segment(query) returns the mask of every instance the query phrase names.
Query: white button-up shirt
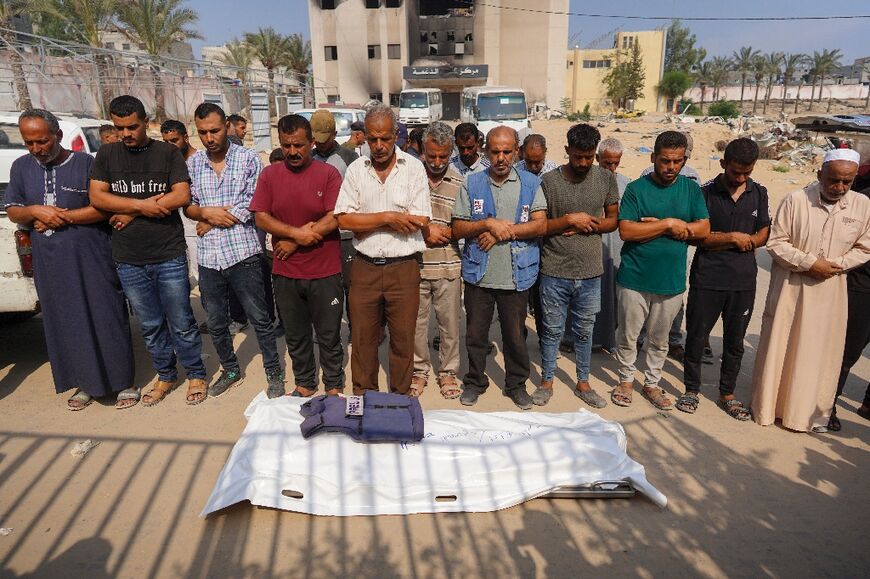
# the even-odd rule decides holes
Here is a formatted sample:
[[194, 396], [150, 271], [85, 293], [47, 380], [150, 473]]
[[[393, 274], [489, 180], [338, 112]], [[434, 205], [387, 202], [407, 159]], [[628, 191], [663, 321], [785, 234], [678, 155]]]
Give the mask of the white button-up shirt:
[[[432, 218], [428, 179], [423, 164], [412, 156], [396, 148], [396, 162], [383, 184], [380, 180], [369, 158], [361, 157], [348, 166], [334, 210], [334, 215], [358, 213], [377, 213], [391, 211]], [[408, 235], [392, 231], [375, 231], [364, 235], [362, 239], [354, 236], [353, 245], [355, 250], [371, 258], [391, 258], [408, 256], [425, 250], [426, 246], [420, 230]]]

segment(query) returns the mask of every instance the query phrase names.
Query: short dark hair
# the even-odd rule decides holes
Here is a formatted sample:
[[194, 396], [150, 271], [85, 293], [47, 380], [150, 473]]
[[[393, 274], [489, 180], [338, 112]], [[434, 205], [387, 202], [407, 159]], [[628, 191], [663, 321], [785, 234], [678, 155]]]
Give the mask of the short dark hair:
[[235, 124], [242, 122], [247, 123], [247, 119], [237, 113], [233, 113], [226, 117], [226, 118], [230, 123]]
[[529, 134], [524, 138], [522, 146], [524, 147], [530, 147], [534, 148], [535, 146], [539, 147], [544, 150], [548, 149], [547, 148], [546, 139], [543, 135], [537, 134]]
[[688, 141], [686, 136], [683, 132], [669, 130], [663, 132], [657, 136], [654, 146], [654, 154], [658, 155], [662, 149], [679, 149], [681, 148], [685, 150], [688, 148]]
[[114, 133], [116, 130], [114, 126], [110, 124], [104, 124], [99, 127], [99, 134], [102, 135], [108, 134], [110, 133]]
[[185, 125], [177, 120], [171, 119], [163, 122], [160, 127], [161, 134], [175, 131], [182, 135], [187, 135], [188, 133]]
[[585, 151], [596, 151], [601, 138], [600, 132], [594, 127], [585, 123], [581, 123], [573, 126], [567, 131], [567, 144], [569, 148]]
[[755, 163], [759, 157], [759, 148], [756, 142], [749, 138], [743, 137], [731, 141], [726, 147], [724, 153], [724, 159], [726, 164], [733, 162], [743, 165], [749, 165]]
[[136, 97], [129, 95], [122, 95], [115, 98], [110, 102], [109, 111], [111, 115], [119, 117], [127, 117], [135, 113], [138, 118], [143, 120], [147, 117], [143, 103]]
[[282, 148], [279, 147], [272, 150], [270, 154], [268, 160], [270, 164], [276, 161], [283, 161], [285, 158]]
[[455, 140], [466, 140], [469, 138], [479, 139], [479, 133], [475, 124], [466, 122], [467, 123], [462, 123], [456, 126], [454, 130], [454, 136]]
[[211, 114], [218, 114], [222, 121], [226, 122], [228, 119], [224, 111], [219, 105], [208, 102], [203, 102], [197, 106], [194, 112], [194, 117], [203, 120]]
[[278, 133], [290, 134], [294, 133], [300, 129], [304, 129], [307, 139], [313, 139], [313, 134], [309, 120], [300, 115], [294, 114], [282, 116], [278, 121], [277, 127]]
[[417, 127], [410, 132], [408, 137], [409, 141], [414, 143], [422, 150], [423, 137], [424, 133], [424, 129], [421, 127]]

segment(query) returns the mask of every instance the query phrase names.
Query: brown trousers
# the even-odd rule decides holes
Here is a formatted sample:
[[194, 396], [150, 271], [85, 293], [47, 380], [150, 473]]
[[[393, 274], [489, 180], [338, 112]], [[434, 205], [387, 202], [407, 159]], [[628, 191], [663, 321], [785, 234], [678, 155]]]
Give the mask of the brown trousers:
[[420, 275], [418, 260], [411, 259], [387, 265], [373, 265], [362, 259], [354, 259], [351, 268], [351, 285], [349, 297], [352, 339], [351, 370], [353, 390], [354, 394], [361, 394], [368, 390], [378, 390], [379, 357], [378, 352], [381, 321], [385, 316], [389, 331], [390, 345], [388, 381], [390, 391], [405, 394], [409, 391], [413, 370], [416, 320], [418, 315]]

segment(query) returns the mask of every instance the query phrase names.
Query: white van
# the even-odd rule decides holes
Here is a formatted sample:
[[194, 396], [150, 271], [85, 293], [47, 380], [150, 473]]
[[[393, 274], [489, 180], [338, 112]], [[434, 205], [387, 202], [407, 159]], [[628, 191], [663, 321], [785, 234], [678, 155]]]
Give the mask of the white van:
[[441, 89], [422, 88], [420, 89], [408, 89], [401, 91], [399, 99], [399, 121], [409, 126], [423, 126], [442, 119], [443, 110]]
[[521, 140], [532, 131], [524, 90], [520, 88], [482, 86], [484, 87], [468, 87], [463, 90], [460, 118], [462, 122], [474, 123], [485, 134], [497, 126], [509, 126], [517, 131]]

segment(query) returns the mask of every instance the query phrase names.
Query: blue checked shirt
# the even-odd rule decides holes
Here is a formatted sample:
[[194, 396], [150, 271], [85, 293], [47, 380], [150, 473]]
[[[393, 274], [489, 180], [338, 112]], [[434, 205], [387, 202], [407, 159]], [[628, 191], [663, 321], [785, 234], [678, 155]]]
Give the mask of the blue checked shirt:
[[221, 175], [217, 175], [210, 164], [205, 150], [199, 150], [188, 160], [188, 168], [192, 182], [191, 187], [191, 204], [203, 207], [219, 207], [230, 206], [229, 212], [241, 222], [229, 228], [214, 227], [203, 236], [198, 238], [197, 251], [198, 265], [212, 269], [223, 270], [263, 251], [249, 207], [263, 163], [255, 151], [230, 143], [226, 156], [226, 164]]

